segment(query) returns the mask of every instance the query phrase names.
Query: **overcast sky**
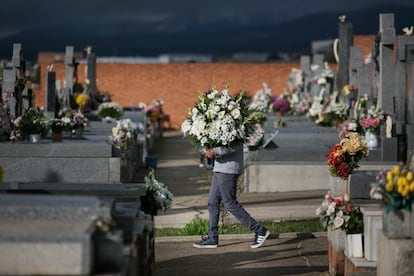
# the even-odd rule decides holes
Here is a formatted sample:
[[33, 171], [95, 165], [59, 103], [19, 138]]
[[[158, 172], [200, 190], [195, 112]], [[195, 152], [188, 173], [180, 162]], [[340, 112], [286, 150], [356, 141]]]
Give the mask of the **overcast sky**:
[[[65, 23], [72, 21], [91, 22], [95, 24], [109, 25], [114, 22], [137, 27], [141, 21], [147, 23], [152, 22], [156, 23], [174, 17], [196, 16], [200, 22], [206, 23], [217, 20], [228, 18], [236, 20], [241, 24], [249, 25], [251, 16], [263, 15], [264, 20], [275, 22], [284, 21], [318, 12], [326, 11], [344, 13], [348, 11], [361, 9], [374, 4], [401, 4], [414, 6], [414, 0], [280, 0], [211, 0], [207, 1], [189, 0], [154, 0], [150, 1], [128, 0], [2, 0], [0, 7], [0, 39], [35, 27]], [[164, 26], [171, 28], [180, 26]]]

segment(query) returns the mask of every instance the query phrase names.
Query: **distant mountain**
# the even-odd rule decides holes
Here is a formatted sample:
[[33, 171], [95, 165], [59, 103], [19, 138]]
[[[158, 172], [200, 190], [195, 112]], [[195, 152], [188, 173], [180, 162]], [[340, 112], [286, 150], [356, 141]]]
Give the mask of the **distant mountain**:
[[[277, 24], [272, 22], [267, 15], [262, 14], [250, 19], [249, 24], [241, 24], [230, 18], [225, 20], [204, 24], [194, 17], [176, 18], [152, 24], [147, 23], [137, 26], [115, 25], [101, 27], [100, 23], [87, 25], [74, 22], [69, 25], [59, 25], [36, 29], [0, 40], [0, 58], [10, 58], [12, 53], [12, 43], [23, 43], [24, 58], [35, 61], [38, 51], [54, 51], [63, 52], [66, 45], [73, 45], [76, 51], [83, 51], [86, 45], [91, 45], [98, 56], [155, 56], [165, 53], [185, 53], [223, 55], [228, 55], [240, 52], [266, 52], [270, 54], [275, 54], [281, 52], [310, 52], [311, 41], [316, 40], [336, 38], [338, 30], [338, 16], [342, 14], [321, 13], [304, 17], [291, 21]], [[414, 25], [413, 18], [414, 8], [401, 6], [380, 6], [367, 10], [357, 11], [346, 14], [348, 22], [353, 24], [355, 34], [374, 34], [378, 33], [379, 13], [394, 13], [397, 34], [402, 34], [402, 27]]]

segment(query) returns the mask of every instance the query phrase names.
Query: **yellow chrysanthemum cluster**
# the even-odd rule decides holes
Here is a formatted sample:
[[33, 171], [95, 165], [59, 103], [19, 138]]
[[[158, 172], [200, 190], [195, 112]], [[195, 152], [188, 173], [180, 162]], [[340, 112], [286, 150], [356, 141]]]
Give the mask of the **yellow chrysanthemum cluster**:
[[347, 152], [351, 155], [355, 155], [359, 152], [361, 152], [364, 157], [368, 156], [369, 152], [364, 138], [356, 132], [347, 132], [346, 137], [342, 139], [340, 143], [342, 147], [343, 152]]
[[86, 94], [82, 93], [77, 96], [75, 100], [77, 105], [82, 109], [85, 108], [89, 101], [89, 96]]
[[385, 189], [388, 193], [395, 191], [399, 193], [403, 198], [407, 198], [411, 192], [414, 192], [414, 176], [411, 170], [405, 168], [401, 169], [400, 166], [396, 165], [391, 170], [386, 173], [386, 182]]

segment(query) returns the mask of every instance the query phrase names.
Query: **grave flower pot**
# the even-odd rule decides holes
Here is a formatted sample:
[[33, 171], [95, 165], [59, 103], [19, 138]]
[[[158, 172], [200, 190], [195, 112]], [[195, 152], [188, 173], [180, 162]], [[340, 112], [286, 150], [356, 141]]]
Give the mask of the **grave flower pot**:
[[378, 140], [377, 136], [374, 132], [370, 131], [366, 131], [365, 133], [365, 137], [364, 137], [366, 142], [367, 148], [370, 150], [377, 148], [378, 148]]
[[39, 143], [40, 141], [41, 135], [39, 134], [29, 134], [29, 142], [32, 143]]
[[345, 250], [347, 258], [348, 257], [362, 258], [363, 256], [363, 237], [362, 233], [358, 233], [360, 234], [347, 234], [346, 239]]
[[118, 230], [113, 232], [103, 233], [95, 235], [93, 242], [94, 242], [94, 255], [95, 259], [94, 261], [95, 271], [101, 273], [118, 272], [122, 271], [125, 262], [123, 254], [123, 246], [122, 231]]
[[343, 179], [340, 177], [329, 175], [329, 190], [331, 195], [336, 197], [340, 196], [344, 196], [347, 192], [348, 194], [348, 178], [344, 179]]
[[411, 216], [412, 216], [411, 212], [404, 209], [386, 208], [383, 211], [383, 234], [389, 238], [410, 238], [411, 234], [410, 228], [411, 220]]
[[62, 142], [63, 138], [63, 132], [61, 131], [54, 131], [53, 133], [52, 131], [52, 135], [51, 138], [53, 142]]

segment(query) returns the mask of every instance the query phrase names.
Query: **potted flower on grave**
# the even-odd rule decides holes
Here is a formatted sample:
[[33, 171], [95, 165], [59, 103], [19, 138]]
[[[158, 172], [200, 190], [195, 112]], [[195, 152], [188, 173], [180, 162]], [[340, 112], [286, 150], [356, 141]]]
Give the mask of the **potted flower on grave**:
[[120, 118], [123, 114], [123, 108], [120, 104], [113, 102], [102, 102], [98, 107], [97, 111], [97, 115], [103, 120], [109, 122], [111, 122]]
[[339, 247], [348, 249], [348, 255], [354, 257], [362, 257], [362, 251], [363, 216], [359, 207], [351, 203], [348, 196], [333, 196], [328, 193], [324, 198], [321, 204], [321, 206], [316, 209], [316, 215], [319, 216], [322, 227], [328, 230], [329, 239], [336, 239], [336, 244], [343, 244]]
[[290, 110], [290, 104], [289, 100], [284, 97], [276, 97], [273, 102], [272, 105], [272, 109], [276, 114], [277, 117], [281, 117], [285, 114]]
[[377, 183], [372, 188], [370, 192], [371, 197], [375, 199], [381, 200], [384, 208], [383, 215], [383, 231], [385, 235], [391, 238], [403, 238], [414, 237], [414, 229], [411, 230], [411, 224], [413, 223], [412, 210], [412, 205], [414, 201], [414, 170], [405, 164], [401, 163], [388, 170], [381, 170], [377, 177]]
[[53, 118], [48, 121], [48, 126], [51, 131], [51, 133], [52, 141], [57, 142], [61, 142], [63, 137], [63, 132], [66, 126], [66, 122], [60, 118]]
[[85, 127], [89, 126], [89, 121], [87, 117], [79, 110], [75, 110], [66, 108], [62, 110], [58, 114], [61, 119], [64, 126], [64, 131], [66, 131], [70, 132], [71, 136], [74, 137], [79, 137], [83, 134]]
[[356, 169], [359, 168], [359, 162], [363, 157], [367, 157], [369, 153], [364, 138], [355, 132], [347, 132], [344, 137], [339, 143], [332, 146], [326, 156], [328, 160], [329, 170], [329, 184], [331, 192], [335, 195], [344, 195], [347, 190], [347, 183], [349, 175]]
[[47, 121], [46, 121], [44, 109], [39, 107], [32, 107], [27, 110], [20, 116], [14, 120], [14, 124], [20, 132], [20, 136], [24, 139], [29, 139], [30, 142], [39, 142], [41, 136], [47, 135], [48, 130], [47, 125]]
[[145, 196], [141, 196], [141, 210], [145, 213], [151, 215], [152, 217], [158, 214], [158, 211], [163, 210], [165, 211], [170, 208], [173, 198], [173, 194], [169, 191], [167, 186], [163, 183], [159, 182], [155, 177], [153, 169], [150, 169], [148, 175], [144, 177], [146, 192]]
[[11, 116], [9, 111], [6, 107], [1, 104], [0, 105], [0, 142], [9, 140], [10, 135], [11, 131], [12, 123]]
[[381, 110], [376, 108], [373, 104], [366, 112], [362, 112], [360, 115], [359, 121], [358, 121], [360, 125], [363, 129], [365, 133], [365, 139], [367, 143], [368, 148], [372, 149], [378, 147], [378, 140], [377, 135], [380, 125], [383, 123], [384, 119], [384, 112]]

